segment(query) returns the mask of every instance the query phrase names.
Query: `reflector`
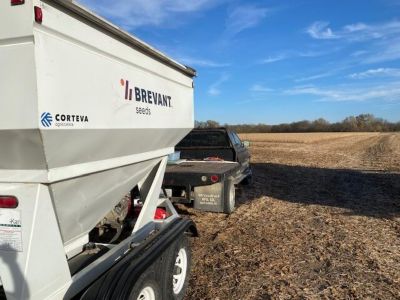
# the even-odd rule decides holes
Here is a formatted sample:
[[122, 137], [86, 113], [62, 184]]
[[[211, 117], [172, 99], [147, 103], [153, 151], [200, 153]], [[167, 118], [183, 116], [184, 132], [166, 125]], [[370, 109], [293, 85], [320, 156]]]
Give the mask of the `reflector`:
[[154, 218], [155, 220], [159, 220], [166, 219], [168, 217], [168, 213], [163, 209], [161, 208], [157, 208], [155, 214]]
[[0, 196], [0, 208], [14, 208], [18, 207], [18, 199], [14, 196]]
[[21, 5], [25, 3], [25, 0], [11, 0], [11, 5], [13, 6], [17, 5]]
[[38, 23], [42, 23], [43, 18], [42, 9], [39, 7], [35, 6], [34, 8], [35, 20]]
[[210, 178], [213, 183], [217, 182], [219, 179], [218, 175], [212, 175]]

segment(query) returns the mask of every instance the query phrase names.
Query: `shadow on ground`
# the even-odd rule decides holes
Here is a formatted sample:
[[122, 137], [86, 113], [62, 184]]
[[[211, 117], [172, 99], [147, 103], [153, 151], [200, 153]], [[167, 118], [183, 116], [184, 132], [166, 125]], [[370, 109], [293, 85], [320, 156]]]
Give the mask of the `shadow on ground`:
[[239, 192], [238, 199], [239, 204], [254, 200], [263, 196], [267, 196], [281, 200], [308, 205], [322, 205], [348, 209], [350, 214], [361, 215], [382, 218], [400, 217], [400, 173], [380, 173], [363, 171], [315, 168], [299, 166], [292, 166], [268, 163], [255, 163], [253, 165], [254, 180], [252, 185], [243, 187]]

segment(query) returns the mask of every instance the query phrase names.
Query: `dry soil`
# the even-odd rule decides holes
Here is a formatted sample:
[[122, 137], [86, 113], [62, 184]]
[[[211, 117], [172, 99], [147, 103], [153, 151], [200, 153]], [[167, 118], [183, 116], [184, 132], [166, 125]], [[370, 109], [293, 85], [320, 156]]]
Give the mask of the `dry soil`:
[[197, 223], [200, 237], [193, 240], [193, 265], [187, 299], [400, 299], [400, 134], [363, 133], [353, 134], [244, 134], [241, 139], [250, 140], [254, 177], [253, 184], [236, 189], [238, 206], [235, 212], [230, 215], [200, 212], [180, 205], [183, 212]]

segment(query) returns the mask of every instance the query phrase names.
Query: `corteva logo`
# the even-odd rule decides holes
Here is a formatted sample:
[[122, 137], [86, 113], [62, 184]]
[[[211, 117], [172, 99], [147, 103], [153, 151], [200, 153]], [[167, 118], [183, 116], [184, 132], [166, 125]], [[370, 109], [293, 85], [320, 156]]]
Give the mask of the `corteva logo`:
[[167, 95], [156, 92], [131, 85], [128, 80], [121, 79], [120, 82], [124, 88], [125, 96], [125, 100], [132, 101], [134, 97], [137, 102], [147, 103], [158, 106], [168, 107], [172, 107], [172, 97]]
[[50, 127], [52, 123], [53, 119], [51, 114], [49, 112], [45, 112], [41, 114], [41, 124], [45, 127]]
[[41, 119], [40, 117], [41, 124], [45, 127], [50, 127], [53, 125], [53, 121], [54, 121], [54, 126], [59, 127], [72, 127], [77, 123], [88, 123], [89, 119], [87, 115], [67, 114], [61, 114], [59, 113], [55, 114], [55, 118], [53, 119], [52, 114], [48, 112], [45, 112], [41, 114]]

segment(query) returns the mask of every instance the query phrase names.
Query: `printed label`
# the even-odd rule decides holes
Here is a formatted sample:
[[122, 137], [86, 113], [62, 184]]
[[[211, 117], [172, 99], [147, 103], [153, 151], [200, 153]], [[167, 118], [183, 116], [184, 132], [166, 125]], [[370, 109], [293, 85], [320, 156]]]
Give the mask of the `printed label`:
[[11, 209], [0, 209], [0, 250], [15, 251], [22, 252], [22, 233], [21, 218], [21, 214], [19, 210]]
[[220, 194], [207, 194], [199, 193], [198, 196], [200, 203], [200, 204], [205, 205], [218, 205], [220, 202]]

